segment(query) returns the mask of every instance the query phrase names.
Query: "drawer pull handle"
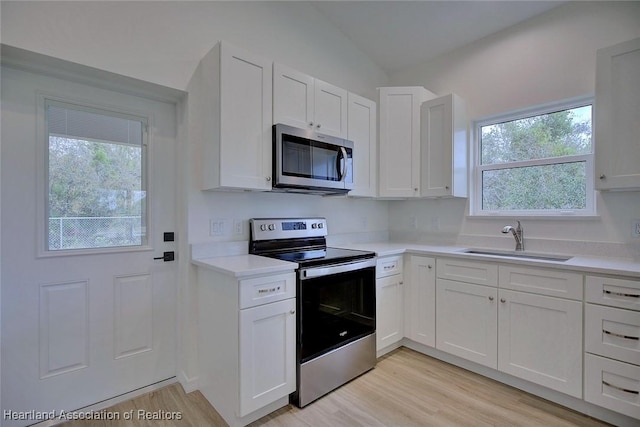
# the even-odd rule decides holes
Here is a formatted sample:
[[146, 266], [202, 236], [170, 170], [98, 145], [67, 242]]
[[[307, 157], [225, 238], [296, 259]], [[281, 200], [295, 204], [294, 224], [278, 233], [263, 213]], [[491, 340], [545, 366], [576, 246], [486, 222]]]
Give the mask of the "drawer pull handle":
[[618, 296], [636, 298], [640, 298], [640, 294], [626, 294], [628, 293], [615, 292], [607, 290], [603, 290], [604, 295], [605, 294]]
[[614, 336], [626, 339], [633, 340], [640, 340], [640, 337], [629, 336], [615, 333], [610, 331], [606, 330], [603, 329], [603, 333]]
[[616, 386], [609, 383], [605, 381], [602, 381], [602, 385], [603, 384], [607, 386], [624, 392], [638, 395], [639, 393], [640, 395], [640, 391], [631, 390]]

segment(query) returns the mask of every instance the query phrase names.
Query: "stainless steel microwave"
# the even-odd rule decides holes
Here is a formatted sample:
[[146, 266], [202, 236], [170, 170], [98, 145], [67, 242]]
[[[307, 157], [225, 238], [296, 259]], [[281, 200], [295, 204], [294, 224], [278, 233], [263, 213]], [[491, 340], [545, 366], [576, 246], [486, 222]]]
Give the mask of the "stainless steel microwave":
[[353, 142], [348, 140], [318, 133], [311, 130], [302, 129], [276, 123], [273, 127], [273, 190], [327, 195], [336, 194], [345, 194], [353, 188]]

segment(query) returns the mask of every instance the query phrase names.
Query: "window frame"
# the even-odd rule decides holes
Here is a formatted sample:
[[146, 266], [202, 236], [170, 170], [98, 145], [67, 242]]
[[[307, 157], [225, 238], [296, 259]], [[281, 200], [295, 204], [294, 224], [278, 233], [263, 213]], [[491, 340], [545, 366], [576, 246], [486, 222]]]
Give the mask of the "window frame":
[[[594, 114], [595, 100], [593, 95], [588, 95], [535, 106], [488, 117], [473, 121], [472, 126], [472, 163], [470, 203], [470, 216], [479, 217], [539, 217], [546, 218], [561, 217], [584, 218], [597, 216], [595, 200], [594, 161]], [[592, 136], [591, 153], [587, 154], [517, 161], [505, 163], [485, 165], [481, 165], [481, 130], [484, 126], [567, 110], [586, 106], [591, 105]], [[483, 196], [483, 172], [488, 171], [537, 166], [546, 166], [579, 162], [585, 162], [586, 205], [584, 209], [510, 210], [483, 210], [482, 206]]]
[[[37, 207], [37, 258], [43, 258], [76, 255], [83, 255], [151, 251], [153, 247], [152, 236], [148, 233], [152, 223], [151, 207], [151, 181], [149, 175], [149, 147], [151, 138], [149, 130], [151, 126], [152, 117], [144, 112], [131, 110], [119, 106], [96, 104], [84, 99], [73, 99], [37, 90], [37, 137], [39, 142], [37, 151], [38, 164], [37, 189], [38, 200]], [[141, 146], [142, 164], [142, 185], [146, 192], [145, 202], [143, 211], [145, 234], [140, 245], [122, 246], [110, 246], [91, 248], [63, 249], [49, 249], [48, 243], [49, 223], [49, 193], [48, 189], [49, 181], [49, 141], [47, 105], [68, 106], [73, 109], [138, 121], [142, 122], [142, 142]]]

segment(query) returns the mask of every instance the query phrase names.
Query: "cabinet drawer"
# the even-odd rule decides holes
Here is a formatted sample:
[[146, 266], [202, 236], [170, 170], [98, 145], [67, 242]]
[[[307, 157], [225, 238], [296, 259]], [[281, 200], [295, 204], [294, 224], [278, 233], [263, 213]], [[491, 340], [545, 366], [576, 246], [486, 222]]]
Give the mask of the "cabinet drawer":
[[585, 313], [585, 349], [589, 352], [638, 365], [640, 364], [640, 312], [626, 310], [590, 304], [586, 304]]
[[640, 280], [591, 276], [586, 276], [586, 301], [606, 305], [640, 311]]
[[545, 295], [577, 300], [582, 300], [583, 296], [583, 276], [579, 274], [545, 269], [501, 265], [499, 268], [499, 287], [503, 288]]
[[378, 278], [403, 273], [403, 259], [401, 255], [399, 256], [395, 256], [379, 258], [377, 259], [376, 268], [376, 277]]
[[585, 400], [589, 402], [612, 410], [635, 418], [640, 419], [640, 367], [633, 365], [589, 354], [585, 354]]
[[288, 273], [275, 275], [258, 277], [241, 280], [239, 284], [240, 309], [243, 309], [295, 297], [296, 295], [296, 278], [295, 273]]
[[498, 278], [498, 269], [497, 265], [482, 262], [466, 261], [454, 259], [437, 259], [436, 268], [437, 277], [440, 278], [463, 282], [491, 286], [497, 286]]

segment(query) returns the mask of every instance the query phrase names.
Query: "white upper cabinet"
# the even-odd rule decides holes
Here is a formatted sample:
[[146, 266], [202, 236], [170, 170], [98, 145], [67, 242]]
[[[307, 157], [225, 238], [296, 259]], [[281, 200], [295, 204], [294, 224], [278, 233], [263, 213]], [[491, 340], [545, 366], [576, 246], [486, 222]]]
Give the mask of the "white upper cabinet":
[[224, 41], [216, 45], [201, 61], [190, 84], [189, 93], [189, 115], [194, 118], [189, 123], [190, 137], [202, 141], [203, 151], [202, 173], [203, 177], [203, 189], [246, 189], [264, 191], [271, 190], [272, 102], [272, 61], [230, 45]]
[[304, 129], [312, 129], [318, 132], [342, 138], [347, 138], [347, 91], [280, 64], [274, 62], [273, 69], [273, 123], [281, 123]]
[[640, 38], [598, 50], [596, 66], [595, 138], [595, 168], [596, 190], [640, 190]]
[[421, 107], [421, 173], [420, 196], [425, 197], [467, 197], [467, 125], [464, 101], [454, 93], [424, 102]]
[[434, 94], [421, 87], [383, 87], [378, 89], [379, 95], [379, 196], [404, 198], [420, 196], [420, 107], [423, 102], [429, 99], [436, 98]]
[[354, 142], [354, 156], [353, 161], [354, 187], [349, 193], [350, 196], [368, 197], [375, 197], [377, 193], [377, 135], [376, 130], [377, 110], [375, 102], [352, 93], [348, 93], [348, 126], [347, 139]]

